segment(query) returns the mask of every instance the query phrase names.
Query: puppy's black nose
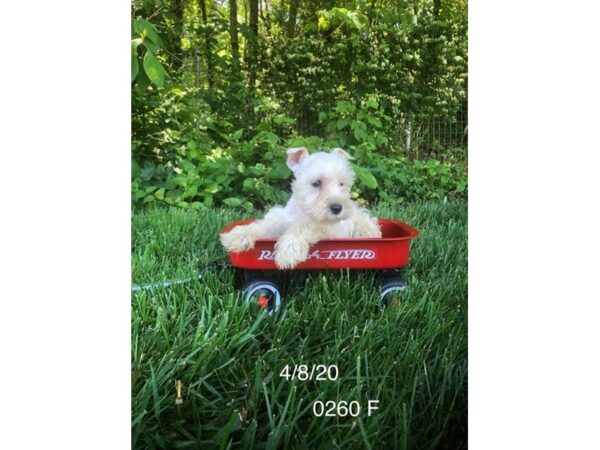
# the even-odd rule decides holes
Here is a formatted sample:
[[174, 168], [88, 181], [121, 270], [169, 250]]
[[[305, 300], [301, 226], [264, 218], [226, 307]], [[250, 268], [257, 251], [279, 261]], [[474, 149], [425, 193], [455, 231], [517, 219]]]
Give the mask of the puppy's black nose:
[[333, 204], [329, 206], [332, 213], [336, 215], [340, 213], [342, 210], [342, 205], [338, 204]]

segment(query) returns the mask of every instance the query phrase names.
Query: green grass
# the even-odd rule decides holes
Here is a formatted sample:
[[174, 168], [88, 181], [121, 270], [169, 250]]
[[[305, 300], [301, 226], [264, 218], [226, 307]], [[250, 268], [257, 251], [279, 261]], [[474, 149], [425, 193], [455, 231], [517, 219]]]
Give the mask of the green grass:
[[[383, 205], [373, 209], [378, 216], [402, 219], [420, 229], [422, 235], [412, 243], [410, 263], [404, 273], [409, 285], [401, 307], [381, 309], [376, 278], [372, 272], [350, 273], [346, 271], [289, 275], [286, 279], [285, 315], [271, 317], [242, 301], [234, 288], [234, 268], [219, 265], [206, 271], [200, 281], [132, 294], [132, 440], [134, 448], [350, 449], [458, 449], [467, 447], [467, 284], [466, 203], [435, 203], [415, 204], [400, 208]], [[216, 237], [221, 226], [240, 217], [235, 211], [215, 210], [204, 212], [173, 209], [153, 209], [134, 214], [132, 230], [133, 283], [138, 284], [195, 276], [204, 263], [226, 257]], [[286, 364], [337, 364], [340, 375], [338, 381], [286, 381], [278, 375]], [[314, 417], [311, 409], [313, 400], [359, 401], [363, 410], [358, 418]], [[378, 411], [366, 417], [367, 400], [380, 400]], [[182, 381], [182, 405], [176, 405], [175, 379]]]

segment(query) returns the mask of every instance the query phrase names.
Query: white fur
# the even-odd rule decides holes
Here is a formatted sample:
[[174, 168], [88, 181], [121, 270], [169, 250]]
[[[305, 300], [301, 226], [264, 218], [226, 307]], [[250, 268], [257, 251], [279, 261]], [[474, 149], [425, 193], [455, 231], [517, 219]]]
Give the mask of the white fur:
[[[309, 155], [305, 148], [294, 148], [287, 151], [287, 164], [294, 173], [294, 179], [292, 183], [292, 196], [285, 207], [276, 206], [269, 211], [263, 219], [247, 225], [238, 226], [226, 233], [220, 235], [221, 242], [228, 252], [242, 252], [253, 248], [256, 240], [262, 238], [277, 238], [275, 249], [275, 263], [279, 269], [290, 269], [308, 258], [309, 247], [320, 240], [330, 238], [382, 237], [376, 218], [369, 217], [369, 212], [351, 200], [350, 192], [354, 179], [354, 174], [349, 163], [350, 155], [342, 149], [334, 149], [330, 153], [320, 152]], [[333, 204], [342, 205], [342, 210], [336, 216], [330, 208]], [[320, 180], [318, 188], [312, 184]]]

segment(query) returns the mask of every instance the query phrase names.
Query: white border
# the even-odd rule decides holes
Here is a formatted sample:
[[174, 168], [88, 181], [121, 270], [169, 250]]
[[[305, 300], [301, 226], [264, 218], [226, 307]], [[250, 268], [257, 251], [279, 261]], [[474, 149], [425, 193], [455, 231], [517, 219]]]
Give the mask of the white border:
[[473, 449], [573, 449], [600, 448], [599, 418], [600, 392], [599, 342], [600, 290], [597, 283], [600, 256], [598, 110], [600, 103], [599, 92], [597, 2], [581, 1], [565, 3], [541, 1], [472, 2], [470, 6], [469, 129], [470, 134], [469, 225], [469, 447]]
[[0, 377], [0, 410], [3, 448], [122, 449], [130, 446], [130, 308], [129, 304], [130, 282], [130, 32], [129, 3], [114, 1], [11, 2], [3, 4], [0, 40], [3, 44], [0, 83], [2, 194], [0, 324], [2, 367]]

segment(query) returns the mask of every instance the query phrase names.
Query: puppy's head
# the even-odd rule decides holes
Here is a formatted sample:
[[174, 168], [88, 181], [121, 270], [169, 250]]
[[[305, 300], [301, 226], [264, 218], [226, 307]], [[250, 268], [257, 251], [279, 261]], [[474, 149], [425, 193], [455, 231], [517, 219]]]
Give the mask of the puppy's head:
[[313, 221], [320, 221], [333, 222], [346, 219], [350, 213], [352, 203], [350, 192], [354, 179], [354, 173], [349, 162], [351, 157], [344, 149], [337, 148], [328, 153], [324, 152], [319, 152], [309, 155], [307, 148], [295, 148], [287, 150], [287, 164], [294, 174], [292, 185], [293, 196], [300, 207]]

